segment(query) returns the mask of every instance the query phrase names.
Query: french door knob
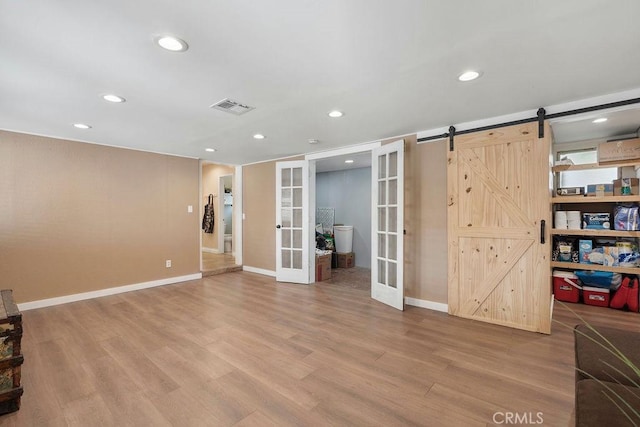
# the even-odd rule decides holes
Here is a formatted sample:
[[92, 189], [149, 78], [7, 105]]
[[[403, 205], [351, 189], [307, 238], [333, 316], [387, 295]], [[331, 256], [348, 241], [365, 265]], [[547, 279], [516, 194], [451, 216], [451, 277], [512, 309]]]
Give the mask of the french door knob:
[[276, 225], [276, 228], [279, 229], [281, 228], [281, 225], [277, 224], [279, 225]]

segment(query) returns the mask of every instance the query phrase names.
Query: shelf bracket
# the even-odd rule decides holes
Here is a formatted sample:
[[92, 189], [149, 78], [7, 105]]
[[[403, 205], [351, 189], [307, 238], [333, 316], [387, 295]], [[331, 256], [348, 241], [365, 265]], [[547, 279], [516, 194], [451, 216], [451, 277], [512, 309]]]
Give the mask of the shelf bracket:
[[456, 130], [454, 126], [450, 126], [449, 129], [448, 135], [449, 139], [449, 151], [454, 151], [454, 140], [455, 132]]
[[546, 113], [545, 109], [541, 107], [537, 110], [538, 132], [539, 135], [538, 138], [544, 138], [544, 124]]

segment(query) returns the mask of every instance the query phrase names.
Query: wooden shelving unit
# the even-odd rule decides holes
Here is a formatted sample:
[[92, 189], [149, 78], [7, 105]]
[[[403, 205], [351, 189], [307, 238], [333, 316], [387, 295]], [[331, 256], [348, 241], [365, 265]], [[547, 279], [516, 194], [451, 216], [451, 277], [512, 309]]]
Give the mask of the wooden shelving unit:
[[578, 236], [608, 237], [633, 238], [640, 238], [640, 231], [609, 230], [580, 229], [551, 229], [551, 235]]
[[552, 167], [552, 171], [554, 172], [574, 171], [581, 170], [587, 170], [603, 168], [623, 167], [636, 166], [640, 166], [640, 162], [637, 160], [631, 160], [629, 161], [619, 162], [601, 163], [603, 164], [596, 163], [590, 164], [568, 165], [557, 165]]
[[640, 268], [636, 267], [625, 267], [609, 266], [605, 266], [594, 264], [590, 264], [576, 263], [566, 262], [552, 261], [550, 266], [557, 268], [561, 268], [571, 270], [584, 270], [614, 272], [625, 274], [640, 274]]
[[640, 202], [640, 196], [636, 195], [629, 195], [625, 196], [606, 196], [602, 197], [586, 196], [562, 196], [552, 197], [552, 204], [566, 204], [570, 203], [574, 204], [597, 203], [636, 203]]
[[[627, 195], [625, 196], [606, 196], [602, 197], [586, 196], [556, 196], [551, 198], [551, 204], [554, 206], [568, 204], [576, 205], [605, 204], [599, 207], [594, 207], [594, 209], [600, 209], [607, 204], [624, 203], [640, 203], [640, 195]], [[636, 238], [640, 239], [640, 231], [608, 230], [580, 229], [554, 229], [550, 231], [551, 235], [576, 236], [590, 238], [604, 237], [621, 238]], [[626, 274], [636, 274], [640, 275], [640, 267], [628, 267], [606, 266], [591, 264], [552, 261], [550, 265], [554, 268], [561, 268], [571, 270], [584, 270], [612, 272]], [[553, 166], [552, 171], [555, 173], [569, 171], [591, 170], [600, 168], [619, 167], [636, 167], [640, 166], [640, 161], [636, 160], [598, 164], [564, 165]]]

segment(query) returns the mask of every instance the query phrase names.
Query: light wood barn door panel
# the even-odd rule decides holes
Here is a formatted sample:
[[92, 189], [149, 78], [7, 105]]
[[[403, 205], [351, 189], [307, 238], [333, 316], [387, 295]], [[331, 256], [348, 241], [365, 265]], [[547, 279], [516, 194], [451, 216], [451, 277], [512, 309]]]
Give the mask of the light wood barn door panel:
[[[546, 124], [544, 138], [538, 139], [538, 123], [530, 123], [454, 137], [454, 150], [448, 153], [448, 192], [449, 286], [448, 305], [450, 314], [471, 319], [537, 332], [550, 333], [550, 313], [551, 295], [549, 230], [551, 226], [550, 189], [550, 130]], [[541, 243], [542, 219], [546, 224], [544, 243]]]

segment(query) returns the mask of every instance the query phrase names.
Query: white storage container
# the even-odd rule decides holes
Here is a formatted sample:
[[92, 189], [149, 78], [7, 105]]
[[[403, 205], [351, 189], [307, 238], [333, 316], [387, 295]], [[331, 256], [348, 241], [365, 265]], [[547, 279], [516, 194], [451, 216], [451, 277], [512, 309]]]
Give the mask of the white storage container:
[[334, 233], [336, 249], [336, 252], [341, 253], [348, 253], [352, 252], [353, 232], [353, 226], [334, 226]]

